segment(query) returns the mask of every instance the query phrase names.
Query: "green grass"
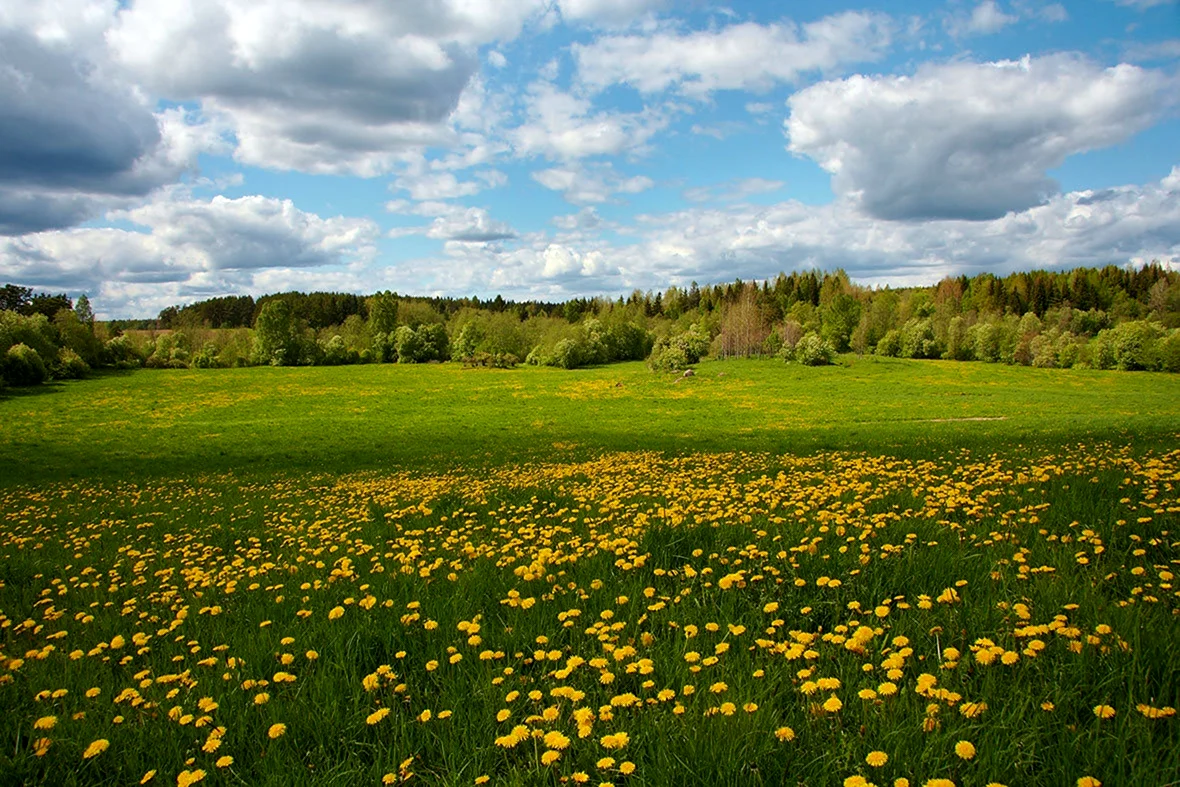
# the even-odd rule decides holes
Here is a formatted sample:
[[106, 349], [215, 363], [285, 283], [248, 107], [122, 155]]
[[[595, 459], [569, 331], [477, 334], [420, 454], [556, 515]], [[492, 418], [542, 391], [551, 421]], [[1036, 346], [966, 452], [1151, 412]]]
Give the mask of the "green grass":
[[[675, 381], [634, 364], [568, 372], [547, 369], [471, 370], [451, 365], [139, 372], [0, 395], [0, 775], [0, 785], [128, 785], [155, 769], [154, 785], [204, 770], [204, 784], [264, 785], [393, 783], [551, 785], [720, 785], [838, 785], [859, 774], [880, 785], [948, 778], [960, 787], [1073, 785], [1085, 775], [1113, 785], [1168, 785], [1180, 778], [1180, 679], [1180, 601], [1172, 575], [1179, 563], [1180, 379], [1161, 375], [1047, 370], [861, 358], [824, 370], [761, 362], [701, 363], [696, 377]], [[515, 725], [570, 738], [556, 763], [543, 765], [544, 737], [509, 738]], [[887, 681], [898, 693], [863, 699], [857, 693]], [[589, 736], [579, 738], [576, 708], [595, 716]], [[623, 749], [604, 749], [602, 735], [627, 732]], [[110, 749], [86, 760], [82, 752], [100, 738]], [[953, 752], [961, 739], [977, 747], [970, 761]], [[889, 754], [879, 770], [864, 760], [874, 750]], [[980, 716], [960, 712], [966, 702], [987, 704]], [[938, 677], [934, 691], [920, 690], [923, 672]], [[835, 695], [844, 706], [833, 713], [818, 706]], [[225, 728], [215, 752], [208, 734]]]
[[6, 482], [69, 478], [232, 472], [347, 471], [396, 467], [447, 467], [553, 456], [555, 442], [574, 447], [580, 456], [608, 450], [808, 452], [833, 449], [878, 451], [913, 456], [959, 446], [1051, 445], [1081, 438], [1156, 443], [1174, 440], [1180, 423], [1180, 376], [1026, 368], [955, 362], [918, 362], [848, 356], [843, 366], [810, 369], [768, 361], [705, 362], [690, 380], [651, 374], [639, 363], [572, 371], [524, 367], [513, 370], [466, 369], [454, 364], [138, 372], [0, 394], [0, 457]]

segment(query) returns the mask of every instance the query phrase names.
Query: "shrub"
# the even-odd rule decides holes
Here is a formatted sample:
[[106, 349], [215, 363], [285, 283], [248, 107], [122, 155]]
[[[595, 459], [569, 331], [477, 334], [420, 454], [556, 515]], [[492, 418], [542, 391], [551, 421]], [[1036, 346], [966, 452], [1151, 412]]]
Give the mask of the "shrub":
[[907, 321], [901, 330], [900, 341], [900, 355], [907, 358], [928, 359], [941, 357], [942, 349], [935, 336], [932, 324], [929, 319], [919, 319], [915, 318]]
[[836, 355], [835, 349], [830, 342], [822, 339], [816, 333], [809, 333], [800, 340], [794, 351], [794, 360], [799, 363], [808, 366], [830, 365], [834, 362]]
[[559, 341], [544, 361], [544, 365], [548, 365], [566, 369], [571, 369], [582, 365], [582, 356], [579, 350], [578, 344], [574, 339], [566, 338]]
[[397, 328], [393, 335], [393, 343], [398, 363], [414, 363], [418, 362], [423, 352], [421, 339], [415, 331], [408, 326], [403, 325]]
[[2, 370], [4, 380], [9, 384], [15, 386], [28, 386], [42, 384], [48, 377], [48, 372], [43, 360], [37, 352], [27, 345], [21, 343], [10, 347], [4, 355]]
[[322, 344], [322, 364], [327, 365], [345, 365], [358, 363], [360, 359], [357, 352], [347, 347], [343, 336], [337, 335]]
[[899, 357], [901, 353], [901, 332], [895, 329], [888, 330], [878, 343], [876, 347], [876, 354], [881, 356], [890, 357]]
[[56, 379], [82, 379], [89, 373], [90, 367], [80, 355], [69, 347], [63, 347], [51, 367], [51, 376]]
[[654, 371], [670, 371], [683, 369], [690, 365], [687, 355], [682, 345], [675, 344], [666, 337], [662, 337], [656, 342], [649, 359], [649, 367]]
[[104, 351], [109, 363], [120, 369], [136, 368], [142, 365], [143, 359], [126, 336], [120, 335], [107, 341], [104, 347]]
[[1180, 329], [1173, 329], [1162, 339], [1157, 343], [1157, 349], [1160, 369], [1167, 372], [1176, 373], [1180, 372]]

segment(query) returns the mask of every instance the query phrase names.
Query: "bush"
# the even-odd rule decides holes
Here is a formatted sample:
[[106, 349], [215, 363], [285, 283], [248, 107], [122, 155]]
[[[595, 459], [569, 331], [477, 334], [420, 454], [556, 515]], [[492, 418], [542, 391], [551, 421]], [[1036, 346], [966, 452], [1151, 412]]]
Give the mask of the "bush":
[[14, 386], [29, 386], [41, 384], [48, 378], [48, 372], [43, 360], [37, 352], [27, 345], [20, 343], [9, 348], [3, 357], [2, 376], [7, 383]]
[[656, 342], [649, 359], [649, 367], [654, 371], [671, 371], [683, 369], [690, 365], [687, 355], [682, 345], [673, 343], [666, 337], [662, 337]]
[[900, 355], [905, 358], [928, 359], [939, 358], [942, 354], [942, 349], [935, 336], [932, 324], [929, 319], [919, 319], [915, 318], [907, 321], [901, 330], [900, 339]]
[[327, 365], [346, 365], [358, 363], [360, 359], [359, 354], [354, 350], [348, 348], [342, 336], [337, 335], [332, 337], [322, 345], [322, 364]]
[[901, 353], [901, 332], [895, 329], [888, 330], [878, 343], [876, 347], [876, 354], [885, 357], [899, 357]]
[[1173, 329], [1162, 339], [1157, 343], [1157, 350], [1160, 369], [1167, 372], [1180, 373], [1180, 329]]
[[78, 353], [67, 347], [63, 347], [52, 365], [51, 376], [56, 379], [82, 379], [89, 373], [90, 367]]
[[831, 343], [820, 338], [818, 334], [810, 333], [801, 339], [794, 349], [794, 361], [807, 366], [831, 365], [835, 360], [836, 352]]
[[126, 336], [121, 335], [108, 340], [105, 345], [104, 351], [109, 363], [120, 369], [136, 368], [142, 365], [143, 359], [138, 353], [133, 345]]

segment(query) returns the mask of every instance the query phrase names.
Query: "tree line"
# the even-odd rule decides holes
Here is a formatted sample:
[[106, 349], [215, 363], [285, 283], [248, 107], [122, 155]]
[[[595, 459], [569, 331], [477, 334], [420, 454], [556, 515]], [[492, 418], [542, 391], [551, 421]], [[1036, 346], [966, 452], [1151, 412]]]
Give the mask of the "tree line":
[[831, 363], [842, 353], [1062, 367], [1180, 371], [1180, 274], [1153, 262], [1138, 268], [1109, 267], [949, 277], [930, 287], [872, 288], [853, 283], [843, 271], [782, 273], [766, 281], [675, 287], [616, 298], [576, 298], [561, 303], [470, 298], [414, 297], [387, 291], [369, 295], [323, 292], [221, 297], [164, 309], [155, 319], [95, 321], [88, 298], [36, 292], [11, 283], [0, 291], [0, 377], [11, 386], [82, 376], [92, 368], [202, 368], [259, 365], [323, 365], [457, 361], [471, 365], [508, 366], [525, 363], [568, 368], [647, 358], [653, 369], [683, 369], [705, 356], [720, 358], [771, 356], [808, 365]]

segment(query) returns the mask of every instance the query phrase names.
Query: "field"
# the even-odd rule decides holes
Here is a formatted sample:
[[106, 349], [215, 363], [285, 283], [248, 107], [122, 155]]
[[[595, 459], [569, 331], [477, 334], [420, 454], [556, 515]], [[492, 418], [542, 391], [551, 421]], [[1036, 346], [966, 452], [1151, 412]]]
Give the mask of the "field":
[[703, 362], [692, 379], [653, 375], [637, 363], [575, 371], [466, 369], [453, 365], [138, 372], [0, 396], [0, 784], [859, 785], [1170, 785], [1180, 780], [1180, 597], [1173, 576], [1180, 562], [1180, 378], [1162, 375], [848, 358], [841, 367], [810, 369], [757, 361]]

